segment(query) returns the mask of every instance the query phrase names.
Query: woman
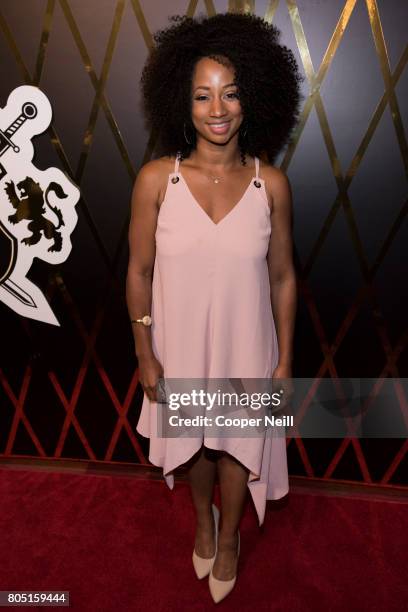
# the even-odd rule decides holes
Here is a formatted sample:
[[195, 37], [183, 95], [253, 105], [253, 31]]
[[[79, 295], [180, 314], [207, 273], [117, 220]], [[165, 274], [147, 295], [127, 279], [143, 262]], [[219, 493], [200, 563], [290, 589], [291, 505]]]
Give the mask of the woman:
[[[161, 468], [168, 485], [173, 488], [175, 467], [186, 465], [197, 519], [193, 563], [198, 578], [209, 575], [209, 589], [216, 603], [225, 597], [235, 585], [239, 553], [239, 527], [248, 486], [261, 524], [264, 518], [266, 500], [281, 498], [288, 490], [285, 438], [272, 436], [241, 438], [200, 436], [159, 438], [157, 429], [162, 407], [155, 392], [160, 378], [229, 378], [266, 379], [291, 377], [292, 343], [296, 303], [296, 282], [292, 259], [291, 196], [288, 178], [271, 163], [288, 139], [297, 121], [300, 76], [292, 52], [278, 43], [279, 31], [256, 16], [223, 13], [214, 17], [197, 19], [173, 17], [174, 24], [155, 35], [155, 45], [142, 74], [144, 109], [161, 156], [143, 166], [134, 185], [129, 233], [130, 254], [127, 281], [127, 298], [144, 396], [137, 432], [150, 438], [150, 461]], [[221, 513], [212, 503], [216, 472], [220, 483]]]

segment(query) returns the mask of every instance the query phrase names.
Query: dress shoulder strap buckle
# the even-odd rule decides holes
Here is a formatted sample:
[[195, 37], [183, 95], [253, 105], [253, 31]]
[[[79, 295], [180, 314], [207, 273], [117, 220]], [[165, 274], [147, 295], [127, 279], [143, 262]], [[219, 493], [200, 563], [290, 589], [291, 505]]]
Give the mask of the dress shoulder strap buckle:
[[172, 174], [176, 175], [172, 177], [171, 180], [172, 183], [175, 184], [180, 181], [179, 176], [177, 176], [178, 173], [181, 156], [179, 152], [178, 152], [176, 156], [174, 169], [174, 173]]

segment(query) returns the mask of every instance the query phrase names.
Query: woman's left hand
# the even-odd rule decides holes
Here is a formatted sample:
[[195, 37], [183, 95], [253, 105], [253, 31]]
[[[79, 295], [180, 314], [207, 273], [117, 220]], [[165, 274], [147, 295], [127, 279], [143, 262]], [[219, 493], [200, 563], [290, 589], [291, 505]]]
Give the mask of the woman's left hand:
[[272, 387], [273, 393], [281, 393], [281, 400], [279, 410], [287, 406], [293, 394], [292, 369], [290, 365], [278, 364], [272, 375]]

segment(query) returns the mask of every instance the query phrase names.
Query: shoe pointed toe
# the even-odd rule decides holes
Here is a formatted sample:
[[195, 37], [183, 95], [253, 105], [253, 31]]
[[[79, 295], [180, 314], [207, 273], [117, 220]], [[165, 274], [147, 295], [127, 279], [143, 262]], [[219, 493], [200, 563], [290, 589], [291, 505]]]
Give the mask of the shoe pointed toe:
[[230, 580], [219, 580], [214, 577], [211, 569], [209, 577], [209, 589], [214, 602], [217, 603], [224, 599], [232, 590], [234, 588], [236, 581], [236, 576]]
[[215, 555], [211, 558], [203, 558], [197, 555], [194, 549], [193, 553], [192, 558], [194, 569], [198, 579], [201, 579], [207, 576], [210, 572], [215, 559]]

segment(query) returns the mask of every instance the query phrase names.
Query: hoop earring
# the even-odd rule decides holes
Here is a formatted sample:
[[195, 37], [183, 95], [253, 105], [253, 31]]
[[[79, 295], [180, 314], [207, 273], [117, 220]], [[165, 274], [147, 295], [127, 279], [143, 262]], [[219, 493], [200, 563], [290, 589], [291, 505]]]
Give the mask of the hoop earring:
[[183, 131], [185, 140], [187, 143], [187, 144], [191, 145], [192, 143], [192, 142], [188, 140], [186, 133], [186, 124], [184, 121], [183, 127]]
[[243, 138], [244, 140], [247, 135], [248, 130], [248, 126], [246, 125], [245, 124], [245, 128], [243, 132], [240, 132], [242, 140]]
[[239, 146], [241, 161], [242, 166], [246, 166], [246, 154], [247, 144], [245, 141], [246, 135], [247, 137], [248, 128], [248, 124], [246, 123], [243, 125], [245, 126], [243, 131], [239, 131]]

